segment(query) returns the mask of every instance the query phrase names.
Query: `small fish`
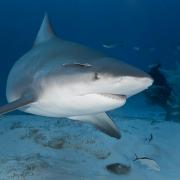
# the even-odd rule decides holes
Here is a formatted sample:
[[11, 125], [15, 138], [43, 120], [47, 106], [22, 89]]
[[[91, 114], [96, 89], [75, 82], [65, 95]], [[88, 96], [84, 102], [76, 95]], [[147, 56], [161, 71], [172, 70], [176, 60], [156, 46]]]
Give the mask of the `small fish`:
[[140, 51], [140, 47], [136, 46], [135, 45], [132, 49], [135, 51]]
[[153, 136], [152, 133], [148, 136], [150, 137], [145, 138], [145, 141], [149, 143], [153, 140]]
[[147, 169], [156, 171], [160, 171], [160, 167], [155, 160], [152, 159], [147, 157], [138, 157], [135, 153], [135, 159], [132, 161], [137, 161], [142, 165], [143, 165], [147, 167]]
[[114, 43], [116, 44], [102, 44], [102, 47], [109, 49], [110, 49], [114, 48], [118, 46], [118, 44]]
[[158, 64], [149, 64], [148, 67], [150, 69], [157, 67], [161, 68], [160, 67], [160, 65]]

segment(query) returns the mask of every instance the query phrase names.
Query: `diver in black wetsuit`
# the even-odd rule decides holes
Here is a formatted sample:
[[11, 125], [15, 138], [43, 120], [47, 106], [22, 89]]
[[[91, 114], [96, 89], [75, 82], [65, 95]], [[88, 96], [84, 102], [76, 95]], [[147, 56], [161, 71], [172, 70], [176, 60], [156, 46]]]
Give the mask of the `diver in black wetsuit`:
[[145, 92], [146, 96], [149, 98], [152, 103], [160, 105], [166, 112], [166, 119], [169, 119], [170, 115], [170, 111], [171, 107], [169, 106], [168, 101], [172, 91], [172, 89], [168, 84], [165, 77], [164, 76], [160, 71], [161, 64], [158, 64], [151, 67], [149, 73], [154, 80], [154, 82], [152, 86]]

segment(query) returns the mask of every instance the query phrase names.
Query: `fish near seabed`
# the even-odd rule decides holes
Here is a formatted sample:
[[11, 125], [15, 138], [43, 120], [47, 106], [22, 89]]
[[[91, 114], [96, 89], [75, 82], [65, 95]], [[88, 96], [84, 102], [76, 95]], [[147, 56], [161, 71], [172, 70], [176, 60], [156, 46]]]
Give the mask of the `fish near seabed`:
[[160, 171], [160, 167], [156, 161], [150, 158], [146, 157], [138, 157], [135, 153], [135, 157], [137, 157], [132, 161], [137, 161], [138, 162], [142, 165], [147, 167], [147, 169], [156, 171]]
[[110, 117], [104, 112], [123, 106], [125, 103], [127, 98], [140, 92], [152, 85], [153, 80], [150, 76], [142, 71], [111, 57], [107, 57], [106, 55], [74, 42], [66, 41], [56, 36], [51, 27], [47, 14], [46, 14], [36, 38], [35, 42], [31, 50], [29, 51], [16, 62], [10, 71], [7, 82], [6, 94], [8, 103], [0, 108], [0, 114], [4, 114], [17, 109], [32, 114], [51, 117], [65, 117], [70, 119], [83, 121], [92, 123], [101, 131], [115, 138], [120, 138], [120, 134]]

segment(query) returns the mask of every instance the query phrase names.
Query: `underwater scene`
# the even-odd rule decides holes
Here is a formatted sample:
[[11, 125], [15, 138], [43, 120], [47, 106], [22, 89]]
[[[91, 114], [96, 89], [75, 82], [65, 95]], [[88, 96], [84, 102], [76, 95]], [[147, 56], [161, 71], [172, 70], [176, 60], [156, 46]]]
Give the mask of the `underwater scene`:
[[0, 180], [180, 180], [180, 41], [180, 1], [175, 0], [64, 0], [0, 0], [0, 145]]

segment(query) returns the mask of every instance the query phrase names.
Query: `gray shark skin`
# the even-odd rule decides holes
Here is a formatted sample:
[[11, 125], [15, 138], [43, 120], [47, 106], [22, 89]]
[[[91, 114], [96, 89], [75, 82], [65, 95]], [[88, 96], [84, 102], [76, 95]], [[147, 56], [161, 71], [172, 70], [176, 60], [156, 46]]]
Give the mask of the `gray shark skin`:
[[119, 60], [109, 57], [104, 54], [91, 49], [80, 44], [63, 40], [57, 37], [54, 33], [49, 22], [47, 14], [44, 19], [32, 49], [19, 59], [12, 68], [8, 76], [6, 94], [7, 96], [8, 104], [0, 107], [0, 114], [4, 114], [11, 111], [18, 109], [25, 112], [38, 115], [52, 117], [63, 117], [92, 123], [100, 130], [109, 135], [116, 138], [120, 138], [120, 134], [110, 117], [104, 112], [118, 108], [125, 104], [127, 98], [140, 92], [152, 85], [153, 81], [151, 77], [146, 73]]

